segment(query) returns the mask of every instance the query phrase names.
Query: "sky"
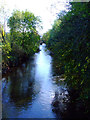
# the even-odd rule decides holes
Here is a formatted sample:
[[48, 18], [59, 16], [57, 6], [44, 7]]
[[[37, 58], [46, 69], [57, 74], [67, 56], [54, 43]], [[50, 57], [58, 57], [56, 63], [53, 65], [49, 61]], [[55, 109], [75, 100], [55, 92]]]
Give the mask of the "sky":
[[43, 28], [41, 31], [41, 29], [39, 30], [38, 28], [38, 30], [41, 35], [47, 31], [52, 28], [52, 23], [53, 25], [55, 18], [56, 20], [56, 13], [58, 13], [63, 10], [67, 10], [66, 9], [65, 5], [67, 4], [68, 0], [0, 0], [3, 4], [3, 1], [6, 8], [9, 12], [10, 13], [14, 10], [12, 9], [26, 10], [26, 9], [33, 13], [34, 13], [35, 16], [40, 16], [42, 23]]

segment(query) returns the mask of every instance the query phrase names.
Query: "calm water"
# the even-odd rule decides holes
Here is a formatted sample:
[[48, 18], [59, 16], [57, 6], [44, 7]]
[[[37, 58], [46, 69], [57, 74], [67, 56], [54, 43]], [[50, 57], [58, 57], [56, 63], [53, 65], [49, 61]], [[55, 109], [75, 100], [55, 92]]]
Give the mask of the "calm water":
[[49, 51], [45, 49], [45, 44], [41, 45], [40, 46], [40, 52], [35, 54], [28, 62], [28, 63], [23, 64], [23, 65], [15, 70], [9, 75], [5, 78], [3, 78], [3, 90], [2, 88], [3, 94], [3, 118], [56, 118], [56, 116], [54, 112], [52, 110], [52, 102], [55, 96], [56, 91], [60, 91], [60, 87], [52, 80], [53, 76], [52, 59], [53, 58], [49, 55]]

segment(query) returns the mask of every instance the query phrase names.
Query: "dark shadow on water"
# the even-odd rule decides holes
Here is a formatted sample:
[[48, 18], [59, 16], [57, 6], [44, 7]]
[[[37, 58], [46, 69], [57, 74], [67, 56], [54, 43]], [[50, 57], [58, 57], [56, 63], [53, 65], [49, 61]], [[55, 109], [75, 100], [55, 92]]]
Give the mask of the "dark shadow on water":
[[76, 93], [74, 91], [72, 96], [70, 96], [70, 93], [66, 94], [65, 95], [66, 90], [63, 89], [62, 91], [62, 95], [60, 92], [56, 93], [54, 99], [52, 103], [53, 112], [57, 114], [57, 118], [59, 119], [61, 115], [62, 120], [90, 120], [90, 115], [87, 115], [85, 112], [85, 108], [82, 102], [83, 101], [78, 101], [76, 97], [75, 99], [76, 94], [75, 96]]
[[[13, 103], [14, 109], [18, 109], [20, 112], [22, 109], [26, 109], [24, 110], [28, 109], [28, 106], [32, 105], [32, 101], [35, 99], [35, 95], [37, 94], [34, 90], [33, 92], [34, 80], [34, 73], [35, 75], [34, 71], [35, 72], [33, 68], [32, 70], [32, 66], [34, 66], [34, 62], [33, 59], [34, 58], [30, 59], [29, 64], [28, 62], [24, 64], [14, 71], [10, 75], [6, 77], [7, 79], [7, 81], [5, 87], [3, 89], [3, 93], [2, 97], [3, 101], [3, 111], [5, 114], [5, 111], [8, 112], [4, 109], [6, 109], [5, 107], [6, 105], [9, 109], [11, 105], [12, 106]], [[32, 72], [29, 72], [30, 71]]]

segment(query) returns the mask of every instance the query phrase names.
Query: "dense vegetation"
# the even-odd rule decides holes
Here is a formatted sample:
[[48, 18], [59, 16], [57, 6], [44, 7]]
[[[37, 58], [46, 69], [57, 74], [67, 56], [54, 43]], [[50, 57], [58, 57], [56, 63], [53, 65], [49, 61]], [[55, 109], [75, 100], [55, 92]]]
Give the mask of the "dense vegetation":
[[39, 44], [40, 37], [36, 29], [37, 26], [40, 26], [40, 21], [39, 17], [35, 17], [34, 14], [26, 10], [25, 13], [23, 10], [22, 12], [17, 10], [13, 12], [11, 17], [10, 17], [8, 21], [8, 25], [10, 29], [10, 32], [9, 33], [5, 33], [4, 29], [3, 28], [3, 27], [0, 28], [2, 33], [2, 59], [3, 57], [2, 62], [2, 72], [6, 72], [9, 68], [9, 67], [16, 66], [20, 63], [21, 63], [29, 56], [36, 52], [38, 48]]
[[[78, 92], [79, 95], [78, 98], [86, 103], [90, 100], [90, 90], [89, 83], [90, 77], [89, 72], [90, 55], [89, 57], [90, 50], [89, 45], [89, 18], [90, 12], [89, 14], [90, 8], [90, 4], [88, 3], [82, 3], [84, 2], [78, 3], [72, 2], [71, 4], [70, 2], [70, 7], [68, 12], [62, 11], [62, 12], [58, 14], [57, 20], [55, 21], [53, 26], [51, 30], [44, 34], [42, 40], [46, 41], [46, 43], [48, 47], [53, 53], [54, 58], [57, 64], [56, 68], [57, 67], [59, 71], [65, 75], [65, 79], [69, 87], [73, 89]], [[87, 109], [86, 111], [88, 112], [88, 109], [86, 108]], [[85, 106], [88, 107], [88, 105]], [[73, 94], [75, 94], [74, 92]]]
[[[88, 112], [89, 108], [88, 104], [90, 99], [90, 92], [89, 81], [90, 77], [89, 72], [89, 68], [90, 58], [89, 54], [90, 50], [89, 45], [90, 47], [89, 40], [89, 18], [90, 12], [89, 14], [90, 8], [90, 3], [78, 2], [72, 2], [71, 4], [70, 2], [70, 7], [68, 12], [63, 11], [58, 14], [57, 18], [54, 23], [51, 30], [50, 30], [46, 33], [43, 35], [42, 40], [46, 42], [48, 48], [52, 51], [56, 67], [60, 72], [59, 74], [64, 74], [65, 80], [68, 86], [74, 90], [74, 91], [78, 91], [78, 100], [83, 100], [86, 107], [86, 112]], [[0, 47], [2, 46], [2, 69], [4, 73], [13, 66], [17, 66], [18, 64], [23, 62], [29, 56], [33, 54], [37, 51], [39, 45], [40, 39], [40, 37], [36, 29], [37, 26], [39, 26], [40, 20], [39, 18], [34, 16], [34, 14], [27, 11], [20, 11], [16, 10], [9, 19], [8, 21], [8, 25], [10, 29], [10, 33], [5, 33], [5, 32], [3, 28], [1, 24], [0, 26], [0, 30], [1, 34], [0, 37], [2, 37], [2, 43], [0, 43]], [[0, 51], [1, 53], [1, 48]]]

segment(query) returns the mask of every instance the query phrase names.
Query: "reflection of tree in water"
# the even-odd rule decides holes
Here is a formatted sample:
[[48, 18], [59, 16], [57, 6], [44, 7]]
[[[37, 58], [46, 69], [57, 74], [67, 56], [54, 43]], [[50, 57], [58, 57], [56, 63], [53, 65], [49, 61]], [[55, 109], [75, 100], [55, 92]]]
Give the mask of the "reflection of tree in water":
[[32, 102], [32, 98], [33, 100], [36, 94], [33, 89], [34, 81], [34, 73], [35, 75], [34, 71], [35, 73], [34, 69], [35, 67], [33, 66], [33, 62], [32, 64], [24, 65], [19, 69], [16, 70], [18, 71], [13, 72], [11, 76], [10, 75], [11, 82], [9, 90], [10, 94], [10, 102], [14, 102], [17, 108], [18, 107], [23, 107], [27, 108], [28, 104], [31, 104]]
[[82, 104], [83, 103], [79, 101], [78, 103], [77, 96], [77, 92], [76, 94], [74, 90], [71, 94], [71, 92], [68, 93], [65, 89], [62, 89], [62, 92], [60, 89], [60, 91], [55, 93], [55, 95], [54, 99], [52, 103], [52, 109], [53, 107], [52, 111], [57, 114], [58, 119], [61, 119], [62, 117], [62, 120], [86, 120], [86, 119], [88, 120], [88, 118], [84, 113], [84, 108]]
[[56, 113], [59, 119], [60, 118], [62, 117], [62, 113], [67, 110], [67, 103], [69, 102], [69, 98], [68, 93], [66, 89], [60, 88], [60, 91], [56, 91], [55, 94], [54, 101], [53, 99], [52, 106], [53, 107], [52, 111]]

